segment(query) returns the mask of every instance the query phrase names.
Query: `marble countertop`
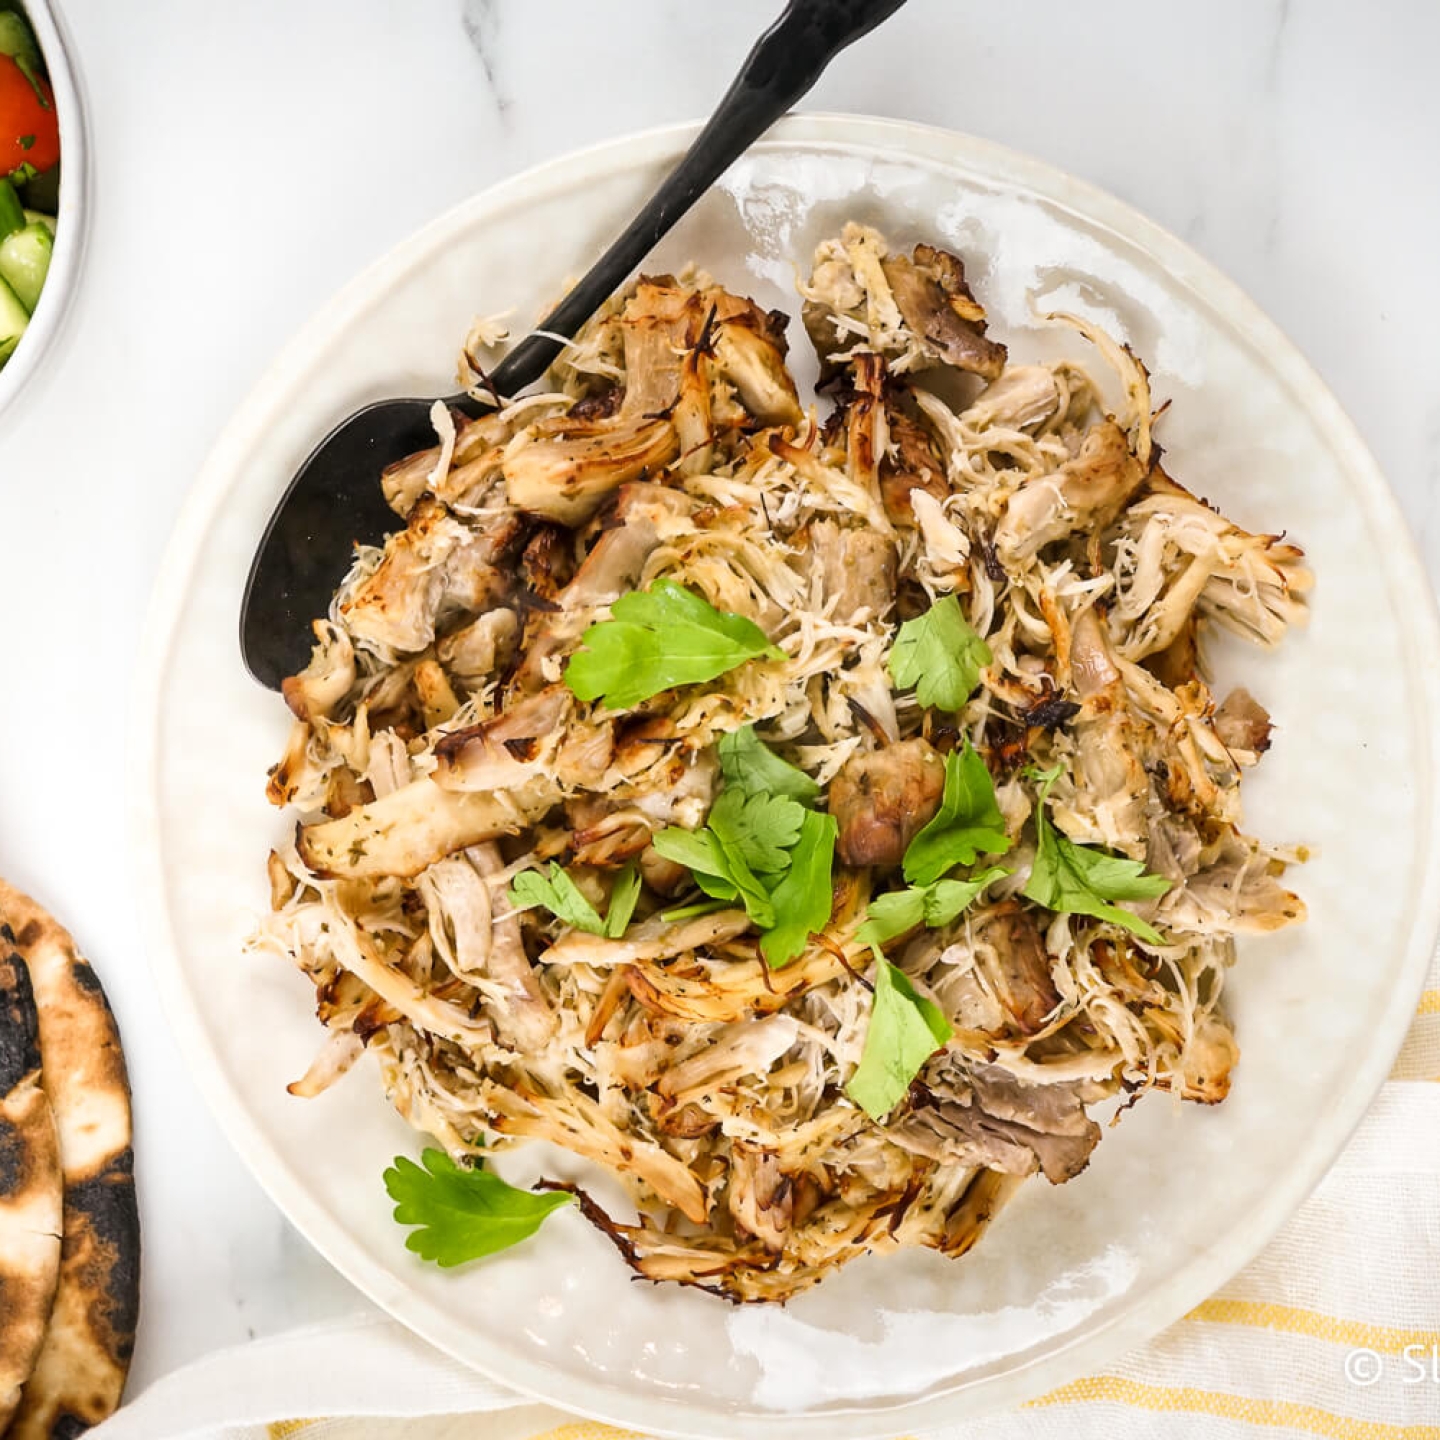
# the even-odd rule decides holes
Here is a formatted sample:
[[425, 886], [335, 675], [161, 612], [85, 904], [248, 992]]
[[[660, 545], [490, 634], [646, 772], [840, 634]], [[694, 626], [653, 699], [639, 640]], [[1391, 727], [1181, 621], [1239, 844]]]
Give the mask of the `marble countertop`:
[[[136, 1387], [208, 1350], [352, 1307], [356, 1294], [292, 1231], [231, 1154], [186, 1077], [156, 1001], [132, 912], [121, 757], [123, 716], [149, 591], [178, 505], [224, 420], [284, 341], [344, 280], [426, 219], [495, 180], [574, 146], [706, 113], [776, 1], [546, 0], [256, 0], [241, 6], [63, 0], [89, 96], [95, 161], [94, 233], [66, 342], [0, 425], [1, 601], [10, 689], [0, 748], [0, 871], [58, 911], [99, 965], [125, 1033], [136, 1097], [138, 1166], [147, 1251]], [[1440, 45], [1440, 8], [1402, 0], [1217, 0], [1203, 8], [1124, 0], [1088, 6], [1045, 0], [1007, 7], [948, 0], [912, 0], [891, 23], [833, 66], [806, 106], [898, 116], [976, 133], [1041, 157], [1116, 193], [1186, 239], [1240, 283], [1295, 339], [1354, 417], [1395, 487], [1433, 577], [1440, 572], [1440, 218], [1440, 91], [1431, 74]]]

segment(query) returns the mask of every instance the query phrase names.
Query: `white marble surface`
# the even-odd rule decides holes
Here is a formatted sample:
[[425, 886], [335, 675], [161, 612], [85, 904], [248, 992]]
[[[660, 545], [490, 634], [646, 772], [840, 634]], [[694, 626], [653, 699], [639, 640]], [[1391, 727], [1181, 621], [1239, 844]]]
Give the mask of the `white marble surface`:
[[[90, 99], [97, 178], [91, 251], [67, 342], [0, 426], [0, 602], [10, 694], [0, 731], [0, 870], [59, 910], [100, 965], [126, 1035], [137, 1101], [139, 1170], [148, 1254], [137, 1386], [214, 1347], [347, 1309], [353, 1293], [293, 1234], [233, 1158], [189, 1085], [158, 1010], [131, 912], [122, 775], [123, 713], [147, 597], [175, 508], [230, 409], [302, 320], [353, 272], [438, 211], [499, 177], [576, 145], [705, 112], [776, 5], [769, 0], [611, 0], [258, 0], [236, 7], [187, 0], [64, 0]], [[1117, 193], [1187, 239], [1241, 283], [1299, 343], [1355, 418], [1396, 488], [1434, 576], [1440, 574], [1440, 183], [1439, 9], [1420, 0], [1216, 0], [1206, 7], [1034, 0], [1019, 6], [912, 0], [893, 22], [835, 65], [808, 105], [900, 116], [976, 132], [1041, 156]]]

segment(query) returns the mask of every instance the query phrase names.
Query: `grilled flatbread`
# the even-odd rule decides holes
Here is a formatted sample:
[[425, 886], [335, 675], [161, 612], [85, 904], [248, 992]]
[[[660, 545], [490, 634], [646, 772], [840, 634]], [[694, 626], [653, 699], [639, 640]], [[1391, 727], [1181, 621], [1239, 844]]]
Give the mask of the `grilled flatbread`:
[[0, 881], [0, 912], [29, 968], [38, 1015], [43, 1084], [55, 1116], [63, 1190], [63, 1238], [59, 1275], [50, 1326], [6, 1440], [48, 1440], [57, 1435], [73, 1435], [105, 1418], [118, 1406], [133, 1350], [139, 1287], [140, 1235], [134, 1187], [130, 1095], [118, 1030], [95, 972], [78, 953], [69, 934], [32, 900]]
[[60, 1262], [61, 1176], [56, 1126], [41, 1080], [41, 1056], [37, 1014], [27, 967], [10, 942], [9, 932], [0, 927], [0, 1434], [4, 1433], [38, 1357], [55, 1294]]

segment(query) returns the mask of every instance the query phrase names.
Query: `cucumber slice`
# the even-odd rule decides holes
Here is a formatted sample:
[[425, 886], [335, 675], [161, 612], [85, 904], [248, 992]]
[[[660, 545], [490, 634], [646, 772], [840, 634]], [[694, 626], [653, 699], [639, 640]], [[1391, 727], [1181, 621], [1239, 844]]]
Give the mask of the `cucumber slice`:
[[25, 223], [41, 225], [50, 232], [53, 237], [55, 233], [56, 221], [54, 216], [32, 209], [25, 209], [23, 212]]
[[0, 240], [21, 228], [26, 223], [24, 210], [14, 188], [7, 179], [0, 178]]
[[53, 243], [50, 231], [43, 224], [29, 224], [0, 241], [0, 277], [29, 312], [33, 314], [50, 265]]
[[0, 12], [0, 54], [13, 57], [27, 65], [36, 73], [43, 73], [43, 66], [38, 45], [28, 25], [23, 17], [11, 11]]
[[29, 314], [9, 286], [0, 280], [0, 365], [12, 353], [29, 322]]

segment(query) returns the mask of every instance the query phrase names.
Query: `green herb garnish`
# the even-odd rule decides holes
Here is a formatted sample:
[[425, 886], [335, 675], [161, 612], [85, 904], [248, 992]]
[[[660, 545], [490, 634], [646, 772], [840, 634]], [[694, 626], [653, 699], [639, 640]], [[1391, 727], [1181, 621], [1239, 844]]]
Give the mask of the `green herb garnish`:
[[873, 1120], [882, 1120], [906, 1094], [912, 1081], [935, 1051], [950, 1040], [953, 1030], [936, 1004], [917, 994], [906, 976], [881, 956], [876, 963], [873, 1007], [860, 1062], [844, 1090]]
[[770, 894], [775, 917], [772, 926], [761, 936], [760, 948], [770, 968], [781, 968], [802, 954], [812, 933], [822, 930], [830, 919], [833, 907], [832, 870], [838, 827], [835, 817], [807, 810], [798, 839], [789, 856], [789, 867]]
[[728, 856], [741, 858], [749, 869], [756, 872], [777, 872], [788, 867], [788, 852], [798, 839], [806, 811], [798, 802], [786, 797], [726, 788], [712, 805], [707, 824]]
[[641, 877], [635, 863], [630, 863], [623, 868], [612, 886], [603, 932], [607, 938], [618, 939], [623, 935], [633, 915], [641, 888]]
[[1165, 944], [1165, 937], [1147, 922], [1131, 912], [1106, 902], [1120, 900], [1136, 901], [1155, 898], [1168, 891], [1172, 883], [1164, 877], [1145, 872], [1143, 863], [1073, 842], [1055, 830], [1046, 813], [1049, 791], [1062, 769], [1058, 766], [1035, 775], [1042, 783], [1035, 814], [1037, 848], [1030, 875], [1021, 893], [1037, 904], [1056, 912], [1087, 914], [1120, 926], [1152, 944]]
[[611, 606], [612, 618], [588, 627], [581, 639], [581, 649], [569, 660], [564, 673], [565, 682], [577, 697], [585, 701], [601, 700], [610, 709], [626, 710], [672, 687], [711, 680], [754, 658], [785, 659], [754, 622], [737, 614], [718, 611], [698, 595], [668, 580], [657, 580], [648, 590], [628, 593]]
[[1003, 867], [994, 866], [960, 879], [942, 879], [925, 886], [915, 886], [877, 896], [868, 903], [866, 921], [856, 933], [856, 940], [863, 944], [881, 946], [897, 936], [922, 926], [938, 928], [953, 922], [988, 885], [1013, 872]]
[[717, 750], [726, 786], [750, 794], [766, 794], [786, 797], [809, 805], [820, 796], [820, 785], [805, 772], [783, 760], [758, 738], [752, 724], [723, 735], [718, 742]]
[[973, 865], [980, 853], [1003, 854], [1011, 845], [995, 795], [994, 786], [984, 761], [966, 739], [960, 751], [946, 755], [944, 788], [940, 810], [909, 844], [903, 862], [904, 877], [913, 884], [928, 885], [958, 865]]
[[722, 899], [710, 899], [660, 912], [664, 924], [674, 924], [715, 913], [727, 907], [730, 902]]
[[727, 783], [712, 806], [706, 826], [695, 832], [673, 827], [657, 832], [652, 843], [661, 856], [688, 867], [698, 887], [717, 901], [739, 901], [761, 934], [761, 951], [772, 968], [782, 967], [803, 952], [809, 936], [827, 923], [832, 909], [831, 877], [837, 828], [834, 818], [808, 809], [800, 801], [818, 798], [819, 786], [801, 771], [776, 756], [747, 727], [720, 741], [722, 770]]
[[953, 712], [962, 708], [979, 682], [981, 669], [992, 662], [992, 652], [982, 637], [967, 623], [957, 598], [952, 593], [934, 604], [927, 612], [901, 625], [889, 656], [889, 669], [897, 688], [914, 687], [919, 704]]
[[405, 1157], [397, 1157], [382, 1177], [387, 1192], [396, 1205], [393, 1218], [401, 1225], [418, 1227], [406, 1238], [406, 1247], [422, 1258], [448, 1268], [507, 1249], [534, 1234], [548, 1215], [574, 1198], [564, 1191], [539, 1194], [515, 1188], [478, 1164], [473, 1169], [462, 1169], [443, 1151], [427, 1147], [419, 1165]]
[[515, 876], [509, 888], [509, 898], [518, 911], [538, 907], [547, 909], [565, 924], [595, 935], [616, 938], [622, 935], [633, 913], [640, 888], [640, 877], [633, 866], [627, 866], [615, 882], [607, 914], [603, 919], [561, 866], [552, 860], [548, 876], [536, 869], [523, 871]]
[[659, 854], [689, 869], [698, 887], [713, 898], [724, 901], [740, 900], [753, 922], [764, 929], [774, 923], [774, 910], [767, 889], [749, 867], [741, 852], [726, 849], [714, 831], [708, 827], [693, 832], [677, 827], [670, 827], [655, 834], [651, 843]]

